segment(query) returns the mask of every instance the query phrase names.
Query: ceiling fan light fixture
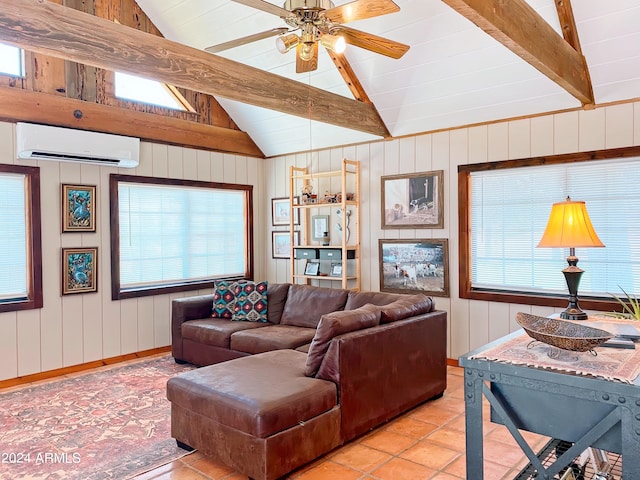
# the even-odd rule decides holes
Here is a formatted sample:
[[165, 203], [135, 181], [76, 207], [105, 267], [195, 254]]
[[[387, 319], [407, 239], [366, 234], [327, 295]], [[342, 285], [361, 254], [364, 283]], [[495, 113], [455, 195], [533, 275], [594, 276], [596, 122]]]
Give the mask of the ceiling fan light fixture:
[[297, 46], [301, 39], [295, 34], [289, 34], [287, 35], [282, 35], [276, 38], [276, 47], [278, 51], [282, 54], [286, 53], [293, 48]]
[[321, 44], [326, 48], [334, 52], [335, 53], [340, 54], [344, 52], [346, 48], [346, 44], [345, 40], [342, 36], [338, 36], [329, 34], [323, 34], [320, 40]]
[[299, 54], [301, 59], [306, 62], [310, 61], [313, 57], [314, 53], [314, 42], [304, 42], [303, 44], [302, 42], [302, 47], [299, 51]]

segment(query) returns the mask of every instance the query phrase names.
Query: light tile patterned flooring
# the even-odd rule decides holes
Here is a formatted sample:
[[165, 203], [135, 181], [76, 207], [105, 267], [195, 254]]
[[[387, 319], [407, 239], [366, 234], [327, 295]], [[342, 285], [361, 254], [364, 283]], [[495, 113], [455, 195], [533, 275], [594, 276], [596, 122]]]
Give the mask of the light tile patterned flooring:
[[[448, 387], [443, 398], [425, 403], [309, 464], [293, 472], [287, 477], [291, 480], [472, 480], [477, 477], [471, 472], [467, 475], [465, 465], [465, 429], [463, 387], [463, 369], [455, 367], [448, 367]], [[484, 475], [485, 480], [512, 480], [528, 462], [505, 427], [488, 422], [488, 406], [485, 399], [484, 450], [485, 454]], [[247, 477], [220, 463], [197, 452], [138, 477], [134, 480], [246, 480]], [[538, 451], [549, 439], [522, 431], [533, 451]]]

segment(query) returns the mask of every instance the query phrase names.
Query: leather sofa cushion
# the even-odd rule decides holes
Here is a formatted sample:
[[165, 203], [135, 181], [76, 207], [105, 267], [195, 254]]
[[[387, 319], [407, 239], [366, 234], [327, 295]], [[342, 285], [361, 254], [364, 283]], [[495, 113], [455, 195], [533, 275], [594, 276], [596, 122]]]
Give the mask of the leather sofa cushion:
[[348, 310], [335, 312], [323, 315], [320, 321], [308, 352], [306, 363], [305, 373], [308, 377], [315, 375], [320, 367], [331, 341], [335, 336], [354, 331], [375, 326], [379, 324], [381, 312], [378, 306], [368, 304], [354, 310]]
[[346, 303], [348, 290], [324, 288], [307, 285], [300, 285], [292, 284], [289, 289], [287, 300], [285, 304], [280, 323], [283, 325], [292, 325], [304, 327], [316, 328], [323, 314], [343, 310]]
[[301, 352], [308, 353], [311, 343], [308, 343], [306, 344], [296, 348], [295, 350]]
[[212, 318], [207, 319], [185, 321], [181, 326], [182, 339], [189, 339], [195, 342], [225, 348], [229, 348], [231, 335], [235, 332], [243, 330], [250, 330], [258, 328], [266, 328], [267, 323], [247, 322], [237, 322], [226, 319]]
[[309, 343], [313, 338], [315, 334], [315, 329], [286, 325], [271, 325], [259, 329], [239, 331], [231, 335], [230, 348], [237, 351], [254, 354], [281, 349], [295, 349], [300, 346]]
[[330, 410], [337, 405], [337, 392], [335, 383], [310, 377], [304, 375], [306, 354], [292, 350], [279, 350], [241, 358], [189, 371], [171, 378], [167, 384], [167, 397], [171, 402], [219, 423], [259, 438], [265, 438], [306, 421]]
[[381, 315], [380, 322], [381, 324], [390, 323], [395, 321], [422, 314], [431, 312], [434, 308], [434, 303], [431, 297], [429, 297], [423, 294], [415, 294], [417, 295], [406, 296], [387, 305], [381, 307]]
[[290, 285], [287, 283], [280, 284], [274, 283], [270, 283], [267, 292], [267, 302], [268, 306], [267, 311], [267, 319], [269, 323], [276, 324], [280, 323], [281, 318]]
[[380, 305], [378, 306], [386, 305], [403, 298], [407, 296], [406, 294], [391, 293], [385, 292], [354, 291], [349, 291], [347, 301], [345, 306], [345, 310], [352, 310], [363, 306], [366, 304]]

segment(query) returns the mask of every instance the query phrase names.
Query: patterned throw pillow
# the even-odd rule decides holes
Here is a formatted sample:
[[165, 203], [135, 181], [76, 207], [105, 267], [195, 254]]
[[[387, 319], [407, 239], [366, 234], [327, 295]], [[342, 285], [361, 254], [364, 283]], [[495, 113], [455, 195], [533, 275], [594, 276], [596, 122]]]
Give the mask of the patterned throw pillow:
[[240, 284], [236, 284], [235, 289], [235, 304], [233, 320], [240, 321], [267, 322], [267, 289], [268, 281], [262, 282], [247, 282]]
[[234, 315], [234, 309], [236, 301], [235, 290], [237, 282], [219, 281], [215, 283], [213, 308], [212, 309], [211, 317], [215, 318], [232, 319]]

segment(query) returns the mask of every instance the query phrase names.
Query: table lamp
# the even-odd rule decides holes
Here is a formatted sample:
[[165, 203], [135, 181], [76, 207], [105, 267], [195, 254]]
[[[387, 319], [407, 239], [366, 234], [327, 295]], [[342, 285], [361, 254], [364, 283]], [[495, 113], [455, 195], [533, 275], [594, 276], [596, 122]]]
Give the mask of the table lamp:
[[568, 196], [566, 201], [553, 204], [547, 225], [542, 237], [537, 247], [567, 248], [571, 249], [567, 258], [568, 267], [563, 270], [570, 296], [568, 307], [560, 314], [560, 318], [571, 320], [586, 320], [588, 315], [579, 308], [578, 301], [578, 287], [583, 270], [577, 267], [578, 259], [575, 255], [575, 247], [605, 247], [598, 237], [591, 223], [584, 201], [572, 201]]

